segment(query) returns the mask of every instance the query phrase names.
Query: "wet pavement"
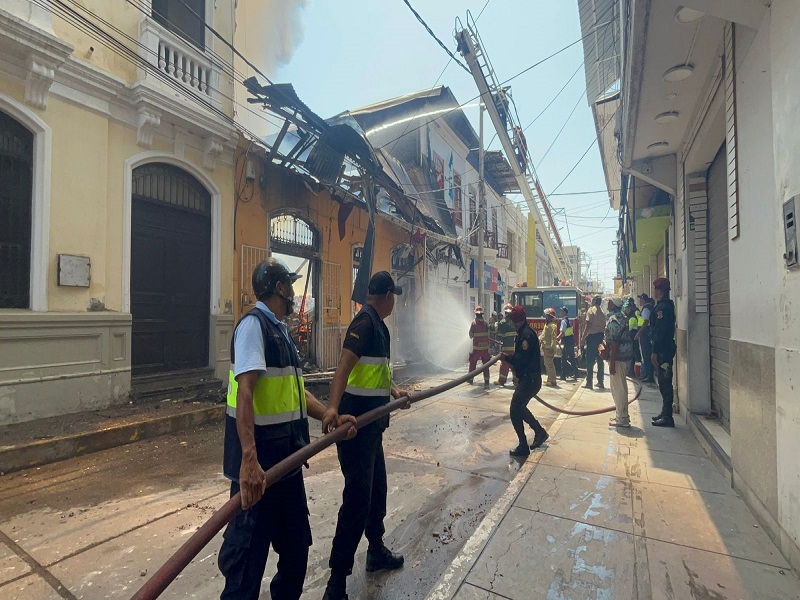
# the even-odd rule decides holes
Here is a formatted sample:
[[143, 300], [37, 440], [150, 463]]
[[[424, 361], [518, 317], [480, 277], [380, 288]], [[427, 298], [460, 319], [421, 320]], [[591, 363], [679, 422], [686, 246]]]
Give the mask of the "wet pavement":
[[[189, 432], [161, 437], [5, 476], [0, 494], [0, 598], [128, 598], [228, 497], [228, 485], [220, 473], [222, 425], [203, 425]], [[512, 389], [494, 387], [486, 393], [479, 385], [462, 386], [442, 396], [421, 402], [395, 416], [384, 438], [389, 484], [386, 544], [405, 555], [406, 567], [395, 573], [364, 573], [366, 542], [358, 549], [355, 572], [347, 583], [351, 598], [399, 599], [425, 598], [518, 472], [521, 464], [507, 457], [516, 440], [507, 415]], [[343, 486], [334, 448], [313, 458], [305, 475], [314, 541], [311, 551], [304, 598], [320, 598], [328, 576], [327, 562]], [[217, 598], [223, 584], [215, 563], [221, 538], [219, 534], [162, 596], [168, 598]], [[576, 383], [555, 390], [543, 389], [542, 396], [555, 405], [565, 405], [575, 391]], [[547, 428], [557, 415], [532, 402], [531, 408]], [[427, 377], [419, 387], [429, 387], [447, 380], [447, 376]], [[275, 557], [270, 557], [264, 593], [275, 567]]]
[[[677, 415], [675, 429], [652, 427], [651, 418], [661, 409], [661, 399], [655, 387], [647, 386], [630, 410], [632, 428], [618, 430], [608, 424], [609, 415], [559, 418], [551, 427], [551, 438], [542, 451], [532, 455], [510, 486], [428, 596], [429, 600], [561, 599], [702, 600], [795, 600], [800, 598], [800, 581], [743, 501], [704, 452], [697, 440]], [[608, 405], [610, 394], [580, 389], [569, 404], [578, 410], [589, 410]]]

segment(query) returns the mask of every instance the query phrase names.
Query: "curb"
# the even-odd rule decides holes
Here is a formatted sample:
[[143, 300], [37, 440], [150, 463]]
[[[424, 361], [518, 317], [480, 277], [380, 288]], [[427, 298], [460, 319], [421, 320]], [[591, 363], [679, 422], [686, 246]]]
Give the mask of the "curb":
[[[484, 518], [456, 556], [430, 593], [426, 596], [426, 600], [450, 600], [455, 596], [512, 505], [529, 480], [547, 449], [539, 453], [536, 460], [531, 460], [533, 454], [528, 459], [517, 474], [511, 481], [503, 494]], [[548, 432], [553, 436], [557, 434], [564, 422], [571, 415], [559, 414]], [[578, 401], [583, 392], [584, 387], [580, 386], [563, 408], [571, 409]]]
[[0, 475], [20, 470], [52, 463], [67, 459], [164, 435], [203, 424], [221, 421], [225, 414], [225, 404], [215, 404], [210, 406], [164, 417], [157, 417], [95, 431], [81, 433], [44, 440], [39, 440], [0, 451]]

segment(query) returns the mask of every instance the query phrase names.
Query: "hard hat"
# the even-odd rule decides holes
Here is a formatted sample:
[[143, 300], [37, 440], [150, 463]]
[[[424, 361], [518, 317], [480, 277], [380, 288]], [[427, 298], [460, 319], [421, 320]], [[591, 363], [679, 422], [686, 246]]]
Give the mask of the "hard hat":
[[510, 317], [513, 323], [521, 323], [525, 321], [527, 317], [525, 311], [523, 307], [519, 305], [514, 306], [510, 313]]
[[282, 281], [288, 281], [292, 283], [302, 276], [290, 270], [283, 260], [275, 257], [270, 257], [259, 263], [254, 270], [252, 277], [252, 286], [256, 297], [260, 300], [265, 298], [274, 292], [277, 284]]
[[550, 316], [554, 318], [556, 317], [556, 313], [554, 308], [548, 308], [544, 310], [544, 315], [546, 316]]
[[512, 312], [513, 308], [513, 307], [510, 303], [505, 305], [503, 311], [505, 314], [509, 314]]
[[482, 306], [478, 305], [475, 309], [475, 311], [474, 311], [476, 315], [478, 314], [482, 315], [484, 311], [483, 310]]

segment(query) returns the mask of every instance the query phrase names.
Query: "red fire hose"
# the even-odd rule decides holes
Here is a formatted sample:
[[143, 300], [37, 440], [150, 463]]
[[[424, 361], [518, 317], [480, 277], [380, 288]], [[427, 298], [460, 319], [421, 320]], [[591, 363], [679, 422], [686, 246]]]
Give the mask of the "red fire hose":
[[[232, 497], [203, 524], [152, 576], [132, 598], [132, 600], [153, 600], [159, 597], [179, 574], [217, 534], [225, 525], [236, 517], [241, 510], [241, 499], [238, 493]], [[355, 428], [359, 429], [388, 414], [405, 406], [408, 402], [415, 403], [452, 389], [474, 378], [493, 365], [501, 358], [499, 354], [477, 369], [448, 382], [423, 391], [413, 393], [392, 401], [385, 405], [372, 410], [358, 417]], [[315, 440], [266, 471], [266, 487], [273, 485], [289, 473], [305, 464], [310, 458], [337, 442], [345, 439], [353, 424], [347, 423], [336, 428], [333, 432]], [[569, 411], [555, 407], [535, 396], [540, 403], [557, 412], [573, 415], [590, 415], [613, 411], [615, 407], [585, 411]], [[636, 395], [629, 403], [637, 399], [641, 391], [640, 387]]]

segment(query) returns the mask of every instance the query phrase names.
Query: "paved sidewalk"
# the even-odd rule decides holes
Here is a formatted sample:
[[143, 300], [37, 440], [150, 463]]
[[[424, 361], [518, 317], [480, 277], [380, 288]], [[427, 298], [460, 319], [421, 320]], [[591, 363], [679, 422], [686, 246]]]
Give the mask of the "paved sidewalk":
[[[655, 389], [646, 386], [639, 400], [631, 404], [632, 429], [616, 430], [607, 425], [611, 414], [588, 417], [561, 417], [550, 429], [551, 436], [543, 451], [533, 453], [512, 485], [464, 547], [429, 598], [466, 600], [521, 599], [672, 599], [695, 598], [707, 600], [800, 599], [800, 582], [738, 495], [731, 488], [688, 429], [680, 424], [674, 429], [654, 428], [649, 421], [660, 409], [660, 397]], [[570, 404], [579, 411], [612, 404], [611, 393], [579, 389]]]

